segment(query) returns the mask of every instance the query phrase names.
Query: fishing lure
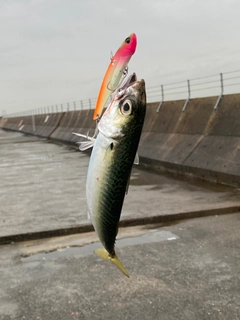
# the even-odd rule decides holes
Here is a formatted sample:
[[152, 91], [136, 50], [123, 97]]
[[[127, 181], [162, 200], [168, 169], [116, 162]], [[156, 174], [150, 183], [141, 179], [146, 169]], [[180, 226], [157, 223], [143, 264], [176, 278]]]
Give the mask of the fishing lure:
[[108, 67], [102, 82], [98, 96], [96, 106], [94, 111], [93, 120], [97, 120], [100, 119], [104, 106], [107, 101], [109, 97], [121, 84], [121, 79], [127, 75], [128, 71], [128, 63], [132, 56], [135, 52], [137, 44], [137, 38], [135, 33], [133, 33], [128, 37], [126, 38], [115, 54], [111, 57], [111, 61]]

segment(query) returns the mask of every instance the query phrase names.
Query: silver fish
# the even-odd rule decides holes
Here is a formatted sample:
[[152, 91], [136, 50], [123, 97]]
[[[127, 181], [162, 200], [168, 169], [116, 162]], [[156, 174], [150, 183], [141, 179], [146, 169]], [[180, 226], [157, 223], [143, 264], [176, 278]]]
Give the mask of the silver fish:
[[136, 76], [134, 73], [122, 88], [120, 88], [98, 123], [98, 128], [99, 132], [95, 140], [89, 164], [86, 186], [86, 193], [88, 209], [88, 213], [97, 234], [104, 248], [95, 250], [95, 253], [107, 260], [111, 260], [125, 275], [129, 277], [128, 273], [116, 255], [115, 250], [115, 243], [118, 230], [118, 224], [120, 217], [124, 198], [128, 188], [132, 166], [135, 158], [145, 117], [146, 105], [146, 99], [145, 84], [144, 80], [136, 81]]

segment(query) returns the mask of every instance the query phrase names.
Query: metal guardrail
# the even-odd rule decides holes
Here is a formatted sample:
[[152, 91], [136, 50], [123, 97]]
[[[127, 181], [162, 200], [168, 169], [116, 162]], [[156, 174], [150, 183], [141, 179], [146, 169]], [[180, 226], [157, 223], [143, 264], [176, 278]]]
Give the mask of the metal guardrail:
[[[217, 109], [219, 103], [223, 95], [223, 91], [230, 91], [227, 93], [232, 93], [234, 91], [226, 90], [234, 85], [237, 89], [233, 93], [240, 93], [240, 70], [217, 74], [205, 77], [202, 77], [180, 82], [153, 87], [147, 91], [148, 101], [154, 98], [156, 102], [158, 97], [160, 101], [157, 111], [158, 113], [162, 105], [165, 101], [173, 100], [174, 95], [179, 99], [186, 99], [185, 103], [182, 110], [185, 111], [187, 105], [191, 98], [203, 97], [210, 96], [219, 95], [218, 99], [213, 109]], [[234, 73], [238, 75], [233, 76]], [[168, 99], [165, 99], [166, 95]], [[203, 94], [199, 93], [203, 92]]]
[[[218, 95], [218, 99], [215, 105], [214, 109], [217, 109], [224, 92], [227, 93], [240, 93], [240, 69], [235, 71], [232, 71], [188, 80], [171, 83], [163, 85], [163, 84], [147, 88], [147, 98], [148, 102], [153, 102], [160, 101], [159, 105], [156, 111], [158, 112], [165, 101], [175, 100], [179, 100], [181, 99], [186, 100], [182, 110], [185, 111], [190, 98], [204, 97]], [[62, 103], [15, 113], [8, 114], [4, 111], [2, 115], [4, 117], [14, 117], [32, 115], [45, 114], [82, 110], [94, 109], [97, 98], [92, 98], [83, 100]], [[232, 90], [228, 90], [234, 86], [236, 88], [234, 92]]]
[[47, 114], [72, 111], [90, 109], [94, 108], [97, 99], [95, 98], [93, 99], [89, 99], [64, 103], [57, 104], [39, 108], [27, 110], [20, 112], [8, 114], [5, 112], [3, 113], [3, 117], [11, 117], [26, 116], [30, 115]]

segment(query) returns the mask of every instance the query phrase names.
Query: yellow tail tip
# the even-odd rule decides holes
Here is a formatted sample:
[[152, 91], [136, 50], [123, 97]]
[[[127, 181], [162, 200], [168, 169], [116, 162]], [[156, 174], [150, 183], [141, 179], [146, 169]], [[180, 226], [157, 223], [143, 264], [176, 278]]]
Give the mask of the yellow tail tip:
[[95, 252], [96, 254], [105, 260], [109, 260], [113, 262], [129, 279], [129, 275], [127, 271], [117, 256], [115, 254], [113, 257], [103, 248], [99, 248], [101, 249], [96, 249]]

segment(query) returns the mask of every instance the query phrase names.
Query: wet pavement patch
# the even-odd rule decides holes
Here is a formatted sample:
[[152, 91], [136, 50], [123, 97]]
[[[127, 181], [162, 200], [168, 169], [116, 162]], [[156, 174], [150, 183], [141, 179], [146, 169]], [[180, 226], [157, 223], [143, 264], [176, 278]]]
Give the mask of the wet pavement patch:
[[[25, 263], [32, 262], [42, 261], [43, 260], [54, 261], [61, 258], [78, 257], [84, 257], [93, 254], [94, 250], [102, 246], [100, 242], [95, 242], [90, 244], [82, 245], [76, 245], [63, 247], [56, 249], [51, 249], [51, 251], [45, 250], [47, 251], [39, 253], [33, 254], [34, 253], [26, 254], [22, 255], [20, 260]], [[169, 231], [158, 229], [150, 229], [145, 233], [141, 235], [137, 236], [133, 236], [125, 237], [116, 241], [116, 251], [117, 248], [133, 246], [145, 244], [156, 243], [164, 241], [172, 241], [178, 239], [178, 236]]]

